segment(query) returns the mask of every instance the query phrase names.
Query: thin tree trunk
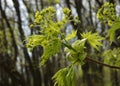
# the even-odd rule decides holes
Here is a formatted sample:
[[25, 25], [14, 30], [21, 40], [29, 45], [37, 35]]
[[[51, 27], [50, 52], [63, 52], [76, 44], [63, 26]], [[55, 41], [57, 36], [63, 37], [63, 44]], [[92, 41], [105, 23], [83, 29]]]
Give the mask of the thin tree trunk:
[[16, 61], [18, 53], [18, 49], [15, 39], [14, 33], [10, 24], [8, 20], [4, 10], [2, 8], [1, 0], [0, 1], [0, 8], [1, 14], [3, 19], [5, 19], [5, 21], [8, 27], [11, 34], [12, 44], [12, 45], [14, 48], [14, 53], [15, 51], [14, 56], [14, 60]]

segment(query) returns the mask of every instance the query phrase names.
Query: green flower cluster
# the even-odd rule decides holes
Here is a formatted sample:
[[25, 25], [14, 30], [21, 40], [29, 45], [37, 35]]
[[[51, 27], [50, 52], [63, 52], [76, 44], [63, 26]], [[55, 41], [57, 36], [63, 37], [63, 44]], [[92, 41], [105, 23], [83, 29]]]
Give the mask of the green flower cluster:
[[108, 50], [103, 53], [104, 61], [105, 63], [116, 66], [120, 66], [120, 48], [115, 48], [112, 50]]
[[104, 21], [104, 22], [108, 22], [108, 25], [111, 26], [112, 26], [112, 25], [116, 20], [117, 22], [117, 18], [115, 10], [115, 4], [114, 4], [107, 2], [98, 10], [98, 11], [97, 15], [98, 19]]
[[53, 7], [49, 7], [47, 8], [46, 8], [40, 11], [37, 11], [35, 15], [35, 19], [33, 24], [34, 26], [37, 25], [39, 26], [39, 24], [41, 28], [48, 28], [46, 27], [45, 27], [44, 23], [46, 23], [47, 25], [45, 26], [49, 25], [47, 23], [52, 23], [48, 21], [51, 20], [53, 20], [53, 18], [55, 15], [55, 9]]
[[51, 56], [56, 54], [58, 51], [59, 53], [59, 51], [61, 47], [61, 41], [59, 37], [62, 28], [64, 23], [62, 22], [64, 21], [57, 21], [59, 22], [54, 21], [55, 17], [55, 9], [53, 7], [50, 7], [46, 8], [39, 12], [39, 11], [36, 12], [35, 17], [34, 24], [33, 22], [32, 26], [37, 26], [41, 28], [42, 28], [40, 32], [42, 33], [39, 35], [33, 35], [29, 37], [28, 37], [26, 46], [32, 50], [35, 46], [42, 46], [44, 50], [44, 52], [42, 56], [41, 63], [41, 65], [45, 65], [44, 64]]
[[114, 41], [115, 37], [115, 35], [116, 31], [120, 29], [120, 16], [117, 16], [115, 10], [115, 4], [114, 4], [107, 2], [99, 9], [99, 10], [97, 14], [98, 19], [104, 22], [105, 24], [107, 21], [108, 24], [111, 28], [107, 31], [108, 33], [107, 32], [107, 37], [111, 38], [110, 39], [110, 43], [112, 43]]
[[65, 15], [63, 19], [60, 21], [56, 21], [56, 9], [55, 11], [54, 7], [50, 7], [46, 8], [41, 11], [37, 11], [35, 15], [35, 19], [33, 23], [32, 25], [31, 23], [31, 27], [35, 27], [36, 26], [41, 28], [40, 33], [42, 34], [38, 35], [33, 35], [27, 38], [27, 42], [26, 46], [32, 50], [35, 46], [42, 46], [44, 50], [44, 52], [42, 56], [41, 63], [43, 66], [45, 62], [52, 56], [59, 52], [60, 49], [64, 38], [65, 39], [66, 39], [69, 40], [75, 37], [76, 36], [76, 32], [75, 30], [72, 34], [71, 32], [71, 35], [69, 34], [70, 37], [66, 36], [68, 37], [65, 38], [64, 33], [61, 32], [62, 28], [70, 21], [74, 20], [78, 20], [75, 18], [76, 19], [71, 19], [70, 10], [68, 8], [64, 8], [63, 11], [64, 15]]
[[67, 17], [70, 13], [70, 10], [68, 8], [64, 8], [63, 11], [63, 12]]
[[78, 17], [79, 16], [73, 17], [73, 15], [71, 15], [71, 11], [67, 8], [64, 8], [63, 11], [65, 18], [66, 19], [67, 19], [74, 22], [75, 26], [77, 24], [75, 23], [80, 24], [80, 21]]

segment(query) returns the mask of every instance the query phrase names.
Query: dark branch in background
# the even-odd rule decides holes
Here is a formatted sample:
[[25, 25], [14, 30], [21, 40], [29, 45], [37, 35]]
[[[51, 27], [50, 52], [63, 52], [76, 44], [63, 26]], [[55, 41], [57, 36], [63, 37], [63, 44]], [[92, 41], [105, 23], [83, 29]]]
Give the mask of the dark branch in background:
[[45, 8], [44, 7], [43, 2], [43, 0], [40, 0], [41, 9]]
[[109, 0], [109, 2], [114, 4], [116, 2], [113, 0]]
[[93, 22], [92, 17], [93, 19], [92, 12], [91, 0], [88, 0], [89, 6], [90, 11], [89, 9], [90, 22], [90, 25], [93, 26]]
[[22, 86], [28, 86], [25, 81], [24, 77], [14, 68], [14, 63], [10, 58], [8, 54], [6, 54], [6, 57], [5, 57], [0, 54], [0, 68], [4, 70], [10, 77], [12, 79], [12, 83], [16, 83], [21, 85]]
[[2, 8], [1, 0], [0, 1], [0, 8], [1, 14], [3, 19], [5, 19], [5, 21], [8, 27], [11, 34], [12, 44], [12, 46], [14, 46], [15, 53], [14, 58], [16, 60], [18, 53], [18, 49], [15, 39], [14, 33], [10, 24], [8, 20], [4, 10]]
[[85, 61], [90, 62], [91, 62], [102, 65], [103, 66], [105, 66], [111, 68], [120, 69], [120, 67], [116, 66], [114, 66], [107, 64], [104, 63], [93, 59], [88, 57], [87, 58], [86, 56]]
[[38, 0], [35, 0], [36, 8], [36, 10], [39, 10], [38, 4]]
[[99, 4], [100, 7], [104, 4], [98, 0], [95, 1]]
[[[25, 36], [22, 26], [22, 22], [21, 17], [20, 10], [19, 6], [20, 7], [18, 0], [13, 0], [14, 5], [18, 19], [18, 27], [20, 34], [21, 41], [24, 41], [25, 40]], [[33, 76], [34, 76], [34, 71], [30, 57], [28, 53], [28, 52], [27, 48], [23, 47], [23, 50], [24, 56], [26, 60], [29, 64], [30, 69]]]
[[[23, 32], [22, 23], [21, 16], [19, 6], [19, 2], [17, 0], [13, 0], [14, 5], [16, 12], [16, 13], [18, 16], [18, 27], [20, 34], [21, 41], [24, 41], [25, 39], [24, 30]], [[31, 68], [30, 68], [32, 72], [33, 70], [32, 63], [30, 57], [28, 53], [27, 48], [23, 47], [23, 51], [25, 58], [28, 62]]]
[[[79, 8], [78, 4], [75, 4], [75, 8], [76, 7], [79, 19], [81, 22], [80, 24], [76, 24], [76, 26], [72, 20], [71, 24], [73, 25], [74, 29], [77, 29], [77, 35], [79, 39], [81, 38], [80, 34], [82, 31], [81, 32], [82, 24], [82, 19], [81, 14], [81, 10], [83, 6], [79, 6], [81, 7]], [[70, 2], [71, 4], [70, 0], [65, 0], [67, 7], [71, 10], [71, 5]], [[75, 1], [75, 3], [80, 3], [76, 1]], [[72, 15], [71, 11], [70, 13], [70, 15]], [[71, 20], [73, 18], [72, 16]], [[80, 9], [79, 11], [77, 10]], [[80, 5], [82, 5], [81, 3]], [[78, 12], [79, 12], [79, 13], [78, 14]]]
[[[33, 82], [34, 86], [41, 86], [41, 81], [39, 77], [39, 80], [38, 77], [39, 76], [40, 77], [40, 73], [39, 72], [39, 70], [35, 69], [33, 63], [33, 61], [30, 57], [28, 53], [28, 51], [26, 47], [23, 47], [24, 58], [25, 58], [29, 65], [31, 73], [33, 77]], [[16, 12], [18, 20], [18, 26], [20, 34], [21, 41], [24, 41], [25, 39], [25, 34], [23, 30], [22, 23], [21, 15], [20, 10], [20, 5], [18, 0], [11, 0], [13, 1]], [[39, 74], [39, 75], [36, 75], [38, 74]]]
[[82, 0], [75, 0], [75, 3], [76, 9], [79, 19], [81, 22], [79, 25], [78, 23], [77, 32], [78, 39], [82, 39], [81, 38], [80, 32], [81, 34], [84, 30], [83, 31], [84, 27], [83, 29], [83, 24], [82, 11], [83, 7]]

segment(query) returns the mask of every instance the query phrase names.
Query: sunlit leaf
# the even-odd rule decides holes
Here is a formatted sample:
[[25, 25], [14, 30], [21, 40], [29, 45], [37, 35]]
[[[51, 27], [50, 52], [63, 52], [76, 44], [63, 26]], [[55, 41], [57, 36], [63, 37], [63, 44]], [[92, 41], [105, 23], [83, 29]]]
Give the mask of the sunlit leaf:
[[67, 35], [65, 39], [65, 40], [69, 40], [75, 38], [76, 36], [77, 31], [72, 30], [72, 33]]
[[102, 44], [101, 42], [104, 38], [98, 35], [100, 34], [96, 33], [86, 32], [88, 33], [85, 33], [81, 34], [82, 37], [87, 39], [88, 43], [94, 48], [98, 50], [98, 47], [103, 45]]
[[71, 67], [67, 67], [59, 70], [59, 71], [51, 78], [55, 80], [55, 82], [54, 86], [76, 86], [76, 76], [75, 71], [72, 65]]
[[[66, 57], [70, 62], [74, 64], [77, 63], [82, 65], [83, 64], [84, 64], [83, 60], [84, 60], [86, 56], [86, 52], [84, 51], [85, 47], [85, 43], [86, 39], [81, 39], [83, 40], [77, 40], [73, 43], [71, 47], [67, 47], [66, 45], [65, 52], [67, 53]], [[73, 49], [71, 49], [72, 46]]]
[[115, 37], [115, 33], [119, 28], [120, 30], [120, 22], [118, 22], [112, 25], [112, 26], [108, 31], [108, 35], [110, 38], [110, 42], [112, 43]]

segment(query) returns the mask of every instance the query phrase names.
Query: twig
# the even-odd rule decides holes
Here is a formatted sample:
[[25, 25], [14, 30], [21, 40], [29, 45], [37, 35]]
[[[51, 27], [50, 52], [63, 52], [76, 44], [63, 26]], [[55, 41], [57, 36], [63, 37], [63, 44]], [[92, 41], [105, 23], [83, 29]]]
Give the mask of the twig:
[[120, 69], [120, 67], [107, 64], [104, 63], [93, 59], [88, 57], [87, 58], [86, 56], [85, 61], [87, 61], [99, 64], [110, 68]]

